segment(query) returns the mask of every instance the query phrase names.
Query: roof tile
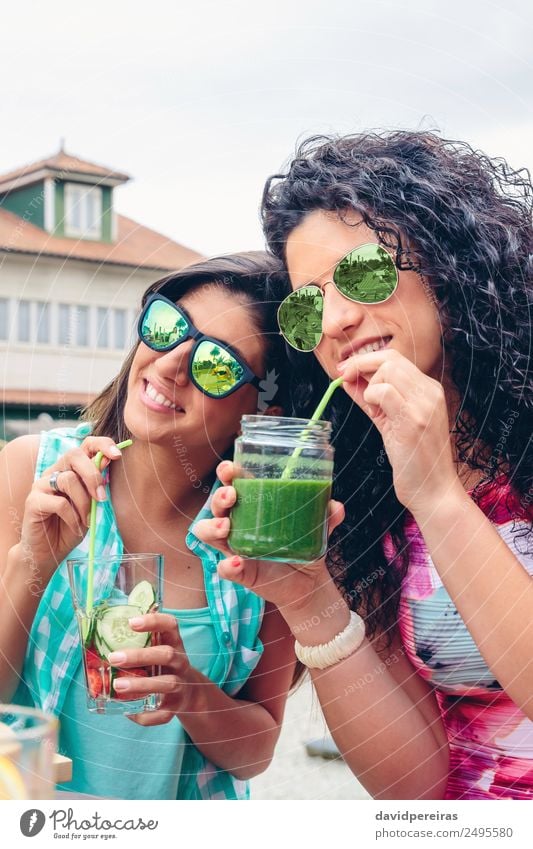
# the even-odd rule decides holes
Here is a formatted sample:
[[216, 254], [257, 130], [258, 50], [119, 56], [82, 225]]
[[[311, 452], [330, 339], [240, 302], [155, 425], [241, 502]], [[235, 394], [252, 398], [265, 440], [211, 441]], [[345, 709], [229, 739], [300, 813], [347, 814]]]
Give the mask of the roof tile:
[[72, 174], [72, 173], [83, 174], [103, 178], [110, 178], [124, 183], [130, 179], [129, 175], [114, 170], [106, 166], [88, 161], [69, 154], [62, 150], [56, 154], [50, 157], [27, 164], [4, 174], [0, 174], [0, 184], [20, 178], [27, 178], [30, 174], [39, 172], [45, 169], [58, 172], [57, 176]]
[[201, 254], [179, 244], [157, 232], [121, 215], [117, 215], [117, 238], [114, 243], [110, 243], [54, 236], [11, 212], [0, 209], [0, 251], [7, 252], [57, 257], [101, 263], [105, 263], [167, 271], [177, 270], [202, 258]]

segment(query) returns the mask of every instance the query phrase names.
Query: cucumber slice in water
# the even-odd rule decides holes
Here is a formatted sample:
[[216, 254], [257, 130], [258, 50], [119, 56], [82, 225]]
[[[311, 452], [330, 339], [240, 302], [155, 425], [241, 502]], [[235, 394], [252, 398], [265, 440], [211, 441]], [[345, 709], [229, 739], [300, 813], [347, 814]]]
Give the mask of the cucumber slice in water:
[[140, 607], [143, 613], [147, 613], [150, 608], [155, 604], [155, 594], [152, 585], [147, 581], [140, 581], [133, 589], [129, 595], [127, 604]]
[[109, 647], [109, 651], [116, 651], [129, 648], [145, 648], [152, 634], [145, 632], [135, 632], [129, 627], [128, 620], [141, 614], [140, 607], [127, 604], [113, 606], [106, 609], [96, 623], [96, 633], [101, 648]]

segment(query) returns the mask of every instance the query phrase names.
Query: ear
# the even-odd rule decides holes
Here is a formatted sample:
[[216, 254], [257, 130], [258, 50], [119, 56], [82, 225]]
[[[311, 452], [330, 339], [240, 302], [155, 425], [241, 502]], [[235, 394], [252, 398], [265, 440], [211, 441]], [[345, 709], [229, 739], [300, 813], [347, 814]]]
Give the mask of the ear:
[[261, 412], [262, 415], [267, 416], [284, 416], [284, 409], [280, 406], [268, 406], [265, 410]]

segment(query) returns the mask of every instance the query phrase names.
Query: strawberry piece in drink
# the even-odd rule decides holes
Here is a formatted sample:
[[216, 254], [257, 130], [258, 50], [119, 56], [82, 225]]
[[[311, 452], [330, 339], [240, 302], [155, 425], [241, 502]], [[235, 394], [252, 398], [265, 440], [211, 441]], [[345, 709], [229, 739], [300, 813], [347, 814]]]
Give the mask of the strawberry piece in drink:
[[90, 696], [93, 698], [97, 698], [103, 694], [108, 696], [109, 692], [109, 670], [105, 669], [87, 668], [87, 676]]
[[[117, 671], [114, 677], [114, 679], [129, 677], [149, 677], [147, 669], [141, 668], [133, 668], [131, 669], [122, 669]], [[128, 691], [118, 691], [113, 687], [112, 697], [121, 700], [126, 700], [131, 698], [131, 697]]]

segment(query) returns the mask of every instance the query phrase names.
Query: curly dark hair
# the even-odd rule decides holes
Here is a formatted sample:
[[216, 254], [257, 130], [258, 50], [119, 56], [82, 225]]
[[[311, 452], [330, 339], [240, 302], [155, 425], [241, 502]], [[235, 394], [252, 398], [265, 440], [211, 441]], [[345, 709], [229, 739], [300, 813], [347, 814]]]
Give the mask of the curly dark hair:
[[[533, 189], [528, 170], [512, 170], [503, 159], [492, 159], [462, 142], [447, 140], [432, 132], [393, 131], [340, 137], [313, 136], [302, 143], [285, 173], [269, 177], [263, 194], [262, 219], [269, 249], [284, 262], [287, 237], [312, 210], [334, 211], [343, 221], [347, 212], [356, 211], [382, 244], [394, 250], [398, 269], [416, 270], [431, 290], [438, 305], [443, 329], [443, 354], [451, 365], [451, 378], [462, 399], [454, 426], [459, 461], [481, 471], [485, 481], [505, 473], [526, 508], [531, 508], [532, 375], [530, 371], [533, 261]], [[400, 585], [408, 564], [408, 544], [403, 530], [406, 510], [395, 497], [391, 470], [378, 430], [345, 393], [337, 392], [330, 407], [336, 447], [335, 497], [345, 503], [346, 520], [335, 532], [328, 558], [329, 570], [354, 607], [362, 606], [368, 616], [370, 633], [392, 631], [397, 615]], [[328, 380], [313, 356], [291, 352], [294, 369], [294, 411], [303, 416], [312, 409]], [[396, 553], [395, 568], [389, 567], [381, 541], [390, 532]]]

